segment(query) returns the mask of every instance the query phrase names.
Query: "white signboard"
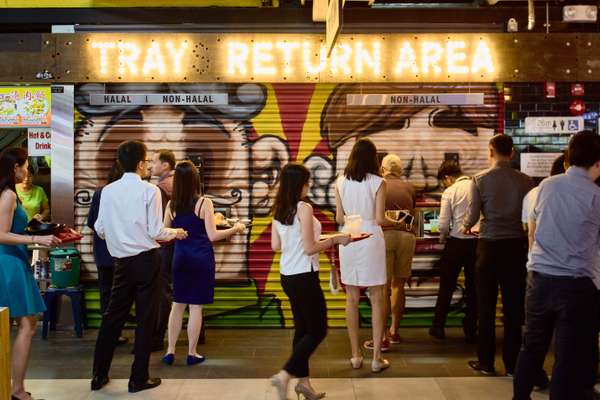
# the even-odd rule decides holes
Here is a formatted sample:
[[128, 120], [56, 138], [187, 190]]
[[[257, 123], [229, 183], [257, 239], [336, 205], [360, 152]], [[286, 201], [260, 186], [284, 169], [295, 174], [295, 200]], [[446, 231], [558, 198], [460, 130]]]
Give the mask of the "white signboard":
[[553, 163], [562, 153], [521, 153], [520, 160], [521, 171], [531, 177], [546, 177], [550, 175], [551, 168]]
[[525, 133], [542, 134], [573, 134], [584, 130], [584, 119], [581, 115], [576, 117], [525, 117]]
[[46, 156], [51, 154], [51, 130], [48, 126], [48, 128], [28, 128], [28, 155], [37, 157], [40, 156]]
[[484, 104], [484, 93], [401, 93], [399, 94], [348, 94], [346, 100], [348, 106], [392, 106], [396, 105], [400, 106], [407, 105], [411, 106], [459, 105], [480, 105]]
[[90, 94], [90, 105], [182, 105], [224, 105], [228, 104], [228, 93], [180, 93], [148, 94], [108, 94], [98, 93], [96, 94]]

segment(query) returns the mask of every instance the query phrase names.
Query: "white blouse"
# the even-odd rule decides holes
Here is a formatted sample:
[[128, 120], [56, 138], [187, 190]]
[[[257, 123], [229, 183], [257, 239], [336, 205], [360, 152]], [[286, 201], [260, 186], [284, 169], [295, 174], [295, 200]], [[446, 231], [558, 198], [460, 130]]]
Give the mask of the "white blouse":
[[[307, 255], [304, 250], [304, 246], [302, 237], [301, 224], [297, 214], [296, 214], [292, 225], [285, 225], [274, 219], [273, 220], [273, 226], [277, 231], [281, 240], [281, 248], [280, 271], [281, 275], [294, 275], [319, 270], [319, 253], [312, 255]], [[313, 234], [316, 241], [318, 241], [321, 233], [321, 224], [313, 215]], [[305, 207], [310, 205], [299, 201], [297, 207]]]

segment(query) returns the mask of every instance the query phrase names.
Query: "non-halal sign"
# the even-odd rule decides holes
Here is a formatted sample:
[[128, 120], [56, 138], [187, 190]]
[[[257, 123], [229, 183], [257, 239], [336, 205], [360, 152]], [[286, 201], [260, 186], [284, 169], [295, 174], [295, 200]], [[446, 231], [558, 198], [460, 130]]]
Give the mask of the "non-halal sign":
[[182, 105], [224, 105], [228, 104], [228, 93], [179, 93], [175, 94], [167, 93], [139, 94], [115, 94], [95, 93], [90, 95], [90, 105]]

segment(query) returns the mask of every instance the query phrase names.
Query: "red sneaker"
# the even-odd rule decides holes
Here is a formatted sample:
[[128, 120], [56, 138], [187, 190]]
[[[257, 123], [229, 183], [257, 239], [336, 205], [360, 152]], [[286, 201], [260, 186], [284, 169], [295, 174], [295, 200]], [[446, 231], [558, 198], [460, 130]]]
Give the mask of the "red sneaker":
[[[381, 345], [381, 350], [382, 352], [386, 352], [390, 350], [390, 343], [388, 339], [383, 339]], [[373, 340], [366, 340], [363, 345], [365, 349], [373, 350], [374, 344]]]
[[401, 338], [399, 334], [397, 333], [393, 334], [388, 333], [388, 339], [391, 344], [398, 344], [401, 342]]

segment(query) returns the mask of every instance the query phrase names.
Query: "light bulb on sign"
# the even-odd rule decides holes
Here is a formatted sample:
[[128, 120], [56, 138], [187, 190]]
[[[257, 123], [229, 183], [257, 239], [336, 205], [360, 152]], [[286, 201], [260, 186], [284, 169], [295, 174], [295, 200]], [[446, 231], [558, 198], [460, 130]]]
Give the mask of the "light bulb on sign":
[[227, 48], [227, 73], [234, 76], [236, 72], [242, 75], [247, 75], [246, 63], [250, 53], [249, 48], [247, 44], [239, 42], [228, 42], [226, 46]]
[[492, 55], [490, 50], [485, 41], [480, 40], [472, 57], [473, 58], [471, 70], [472, 73], [477, 73], [483, 70], [487, 71], [489, 73], [494, 73], [494, 65]]
[[256, 42], [253, 46], [253, 75], [276, 75], [276, 70], [273, 65], [273, 57], [272, 53], [273, 45], [271, 42]]
[[164, 75], [166, 70], [164, 61], [160, 47], [157, 42], [152, 42], [151, 46], [147, 49], [144, 63], [143, 68], [143, 75], [149, 75], [153, 70], [158, 70], [159, 74]]
[[182, 71], [182, 60], [185, 53], [188, 48], [188, 44], [187, 41], [183, 41], [177, 49], [173, 43], [169, 41], [166, 44], [167, 49], [171, 58], [173, 61], [173, 72], [179, 75]]
[[416, 55], [413, 48], [409, 41], [404, 41], [400, 49], [398, 59], [396, 65], [395, 72], [397, 75], [401, 75], [405, 69], [410, 70], [413, 74], [417, 74], [419, 71], [417, 64], [417, 60]]
[[293, 51], [300, 47], [300, 42], [277, 42], [276, 47], [283, 52], [283, 65], [284, 63], [283, 72], [286, 75], [290, 75], [293, 70], [291, 66], [293, 57]]
[[313, 65], [311, 61], [312, 55], [312, 44], [308, 41], [303, 42], [303, 55], [304, 69], [308, 74], [313, 75], [321, 73], [325, 68], [327, 64], [327, 58], [326, 51], [324, 46], [319, 46], [318, 53], [319, 64], [316, 66]]
[[463, 41], [448, 41], [447, 46], [447, 69], [449, 74], [467, 74], [469, 71], [468, 67], [464, 64], [467, 57], [465, 51], [466, 43]]
[[432, 70], [434, 75], [438, 75], [443, 71], [439, 64], [442, 58], [444, 51], [442, 45], [438, 42], [433, 42], [427, 41], [422, 44], [422, 73], [427, 74]]
[[333, 74], [337, 74], [341, 71], [345, 75], [351, 75], [350, 60], [352, 53], [352, 49], [349, 45], [345, 43], [341, 43], [334, 47], [331, 57], [332, 59], [331, 69]]
[[355, 44], [355, 56], [354, 54], [355, 62], [355, 70], [358, 75], [363, 75], [363, 64], [367, 64], [370, 68], [374, 75], [380, 75], [381, 71], [381, 43], [377, 41], [372, 41], [372, 53], [365, 49], [362, 41], [357, 41]]
[[99, 70], [100, 74], [104, 75], [108, 74], [108, 49], [114, 49], [116, 46], [114, 42], [92, 42], [91, 46], [94, 49], [100, 49], [100, 68]]
[[137, 62], [141, 52], [140, 48], [134, 43], [130, 42], [118, 42], [119, 56], [118, 55], [119, 64], [118, 71], [120, 75], [126, 74], [127, 68], [131, 74], [137, 74], [138, 71]]

